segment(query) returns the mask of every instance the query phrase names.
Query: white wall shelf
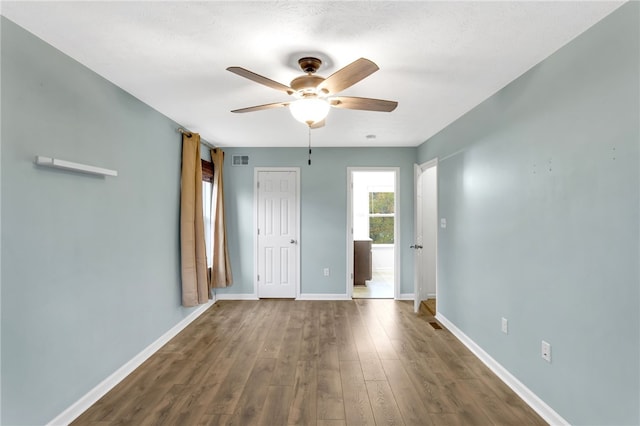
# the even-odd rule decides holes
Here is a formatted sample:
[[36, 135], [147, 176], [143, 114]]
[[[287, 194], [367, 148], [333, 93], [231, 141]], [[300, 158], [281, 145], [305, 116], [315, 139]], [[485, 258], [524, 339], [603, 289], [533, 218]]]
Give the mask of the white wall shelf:
[[42, 166], [62, 169], [76, 171], [96, 175], [117, 177], [118, 171], [114, 170], [88, 165], [68, 161], [59, 159], [42, 156], [36, 156], [35, 164]]

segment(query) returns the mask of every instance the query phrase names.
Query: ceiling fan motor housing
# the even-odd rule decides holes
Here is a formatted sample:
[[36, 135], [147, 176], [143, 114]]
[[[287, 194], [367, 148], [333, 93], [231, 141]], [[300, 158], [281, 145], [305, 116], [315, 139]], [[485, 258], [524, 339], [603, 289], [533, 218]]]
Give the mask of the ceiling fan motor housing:
[[315, 75], [305, 75], [296, 78], [290, 82], [290, 86], [292, 89], [304, 95], [306, 93], [316, 93], [316, 89], [320, 83], [322, 83], [325, 79], [322, 77]]

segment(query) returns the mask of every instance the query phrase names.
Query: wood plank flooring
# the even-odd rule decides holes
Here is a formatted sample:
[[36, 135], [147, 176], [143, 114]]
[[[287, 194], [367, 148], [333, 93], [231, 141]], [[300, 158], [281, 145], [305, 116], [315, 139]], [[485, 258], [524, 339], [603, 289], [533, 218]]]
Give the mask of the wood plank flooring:
[[445, 329], [437, 330], [428, 324], [435, 320], [426, 309], [414, 315], [411, 302], [367, 299], [351, 301], [302, 301], [265, 299], [258, 301], [219, 301], [77, 419], [72, 425], [315, 425], [319, 426], [360, 425], [540, 425], [547, 424]]

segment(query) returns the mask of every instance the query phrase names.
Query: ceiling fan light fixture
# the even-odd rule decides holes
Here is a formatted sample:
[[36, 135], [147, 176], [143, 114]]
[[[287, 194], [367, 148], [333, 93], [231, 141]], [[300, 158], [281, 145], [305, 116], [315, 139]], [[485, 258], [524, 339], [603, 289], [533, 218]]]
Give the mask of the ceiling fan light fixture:
[[303, 57], [298, 62], [301, 68], [306, 74], [293, 79], [289, 86], [280, 83], [241, 67], [236, 66], [228, 67], [228, 71], [268, 87], [294, 96], [299, 100], [291, 102], [277, 102], [232, 110], [233, 113], [244, 113], [282, 107], [288, 107], [296, 120], [308, 125], [310, 129], [323, 127], [330, 108], [334, 108], [369, 111], [392, 112], [397, 106], [397, 102], [378, 99], [346, 96], [335, 96], [340, 92], [352, 86], [377, 71], [379, 67], [371, 61], [365, 58], [360, 58], [335, 72], [325, 79], [315, 73], [322, 63], [320, 59], [313, 57]]
[[308, 98], [305, 98], [292, 102], [289, 106], [292, 116], [298, 121], [306, 124], [310, 126], [325, 119], [328, 114], [330, 108], [330, 104], [326, 100], [315, 97]]

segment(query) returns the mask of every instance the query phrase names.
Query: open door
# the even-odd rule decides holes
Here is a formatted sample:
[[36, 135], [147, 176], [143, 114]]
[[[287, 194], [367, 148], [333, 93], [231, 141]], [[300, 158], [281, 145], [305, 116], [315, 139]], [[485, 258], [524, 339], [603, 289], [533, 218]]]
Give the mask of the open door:
[[354, 298], [398, 299], [399, 295], [399, 257], [398, 242], [400, 209], [398, 184], [399, 167], [348, 167], [347, 238], [347, 296]]
[[415, 189], [415, 232], [414, 243], [411, 247], [414, 251], [414, 311], [418, 313], [421, 302], [429, 298], [436, 298], [437, 292], [437, 233], [438, 229], [437, 220], [437, 158], [421, 165], [414, 165]]

